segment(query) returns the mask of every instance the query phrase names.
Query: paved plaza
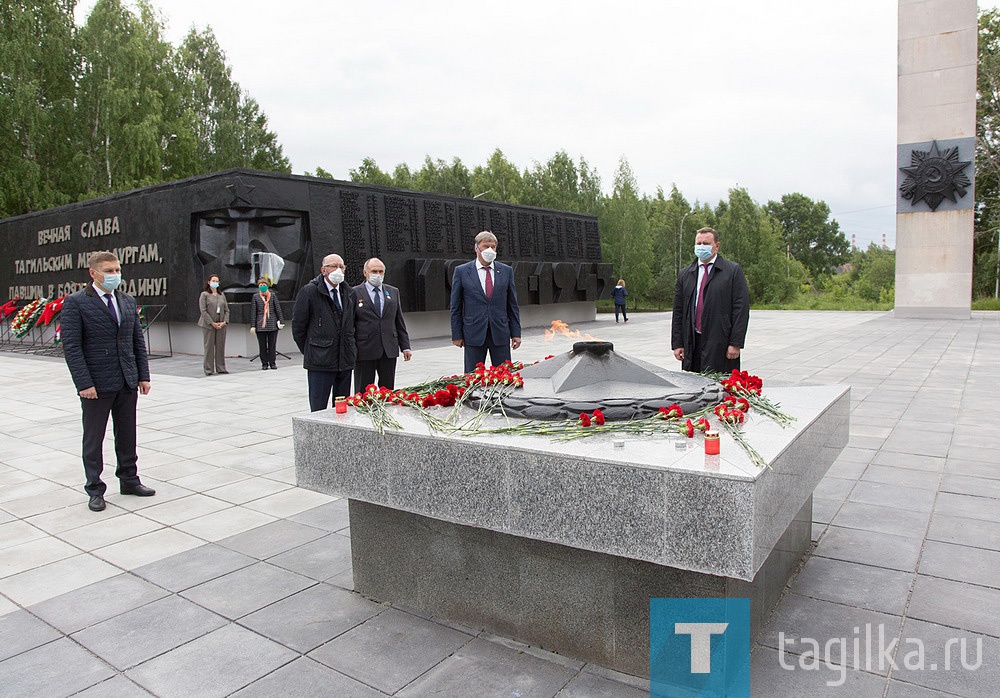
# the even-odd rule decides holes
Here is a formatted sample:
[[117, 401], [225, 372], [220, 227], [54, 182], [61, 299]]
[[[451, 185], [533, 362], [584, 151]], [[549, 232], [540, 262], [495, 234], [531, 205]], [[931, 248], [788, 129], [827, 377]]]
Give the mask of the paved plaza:
[[[266, 373], [245, 359], [229, 358], [230, 375], [204, 377], [200, 357], [178, 356], [151, 361], [152, 393], [139, 399], [139, 474], [158, 494], [151, 498], [120, 496], [109, 466], [107, 510], [91, 513], [82, 486], [80, 406], [63, 360], [0, 352], [0, 696], [278, 696], [636, 697], [646, 695], [648, 682], [363, 597], [353, 591], [346, 501], [295, 487], [291, 417], [307, 411], [306, 376], [296, 355]], [[753, 696], [845, 696], [856, 697], [1000, 696], [1000, 399], [1000, 313], [975, 313], [969, 321], [899, 320], [890, 313], [754, 311], [742, 366], [773, 384], [843, 383], [852, 386], [851, 442], [815, 492], [813, 536], [815, 549], [792, 582], [752, 651]], [[617, 351], [675, 369], [668, 343], [670, 314], [636, 314], [619, 326], [609, 314], [576, 329], [614, 343]], [[416, 341], [413, 361], [399, 364], [398, 386], [462, 370], [462, 351], [442, 339]], [[570, 348], [571, 339], [544, 340], [542, 330], [528, 329], [516, 358], [529, 362]], [[366, 457], [329, 450], [330, 462]], [[111, 439], [106, 441], [106, 462], [114, 463]]]

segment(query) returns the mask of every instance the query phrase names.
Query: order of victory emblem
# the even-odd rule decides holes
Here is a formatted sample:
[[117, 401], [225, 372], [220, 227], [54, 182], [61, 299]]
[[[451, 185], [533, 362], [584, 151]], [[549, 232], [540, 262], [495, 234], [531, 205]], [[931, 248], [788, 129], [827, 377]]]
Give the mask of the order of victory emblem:
[[953, 202], [965, 196], [971, 184], [969, 177], [964, 171], [972, 161], [959, 161], [958, 147], [939, 149], [938, 144], [934, 141], [929, 151], [911, 150], [911, 166], [900, 168], [907, 176], [900, 188], [901, 195], [915, 206], [919, 200], [924, 200], [933, 212], [941, 203], [946, 198]]

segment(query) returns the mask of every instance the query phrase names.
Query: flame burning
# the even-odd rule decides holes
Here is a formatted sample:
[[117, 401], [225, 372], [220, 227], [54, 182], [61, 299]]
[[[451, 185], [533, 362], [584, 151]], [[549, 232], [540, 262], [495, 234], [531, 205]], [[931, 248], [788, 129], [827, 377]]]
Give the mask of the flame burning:
[[598, 338], [594, 337], [587, 333], [582, 333], [578, 330], [570, 330], [568, 324], [558, 319], [551, 321], [551, 328], [545, 330], [545, 342], [547, 343], [557, 336], [561, 336], [571, 339], [602, 341]]

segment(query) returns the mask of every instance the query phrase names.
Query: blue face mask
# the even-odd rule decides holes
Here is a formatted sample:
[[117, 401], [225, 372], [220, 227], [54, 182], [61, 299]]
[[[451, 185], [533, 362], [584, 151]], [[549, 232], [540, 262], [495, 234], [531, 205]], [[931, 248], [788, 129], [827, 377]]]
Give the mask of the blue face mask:
[[103, 281], [101, 284], [107, 291], [114, 291], [120, 286], [122, 279], [121, 273], [117, 274], [107, 273], [103, 275]]
[[703, 244], [695, 244], [694, 249], [695, 255], [702, 261], [709, 260], [712, 256], [712, 251], [713, 245]]
[[210, 288], [215, 289], [216, 289], [220, 286], [219, 282], [210, 282], [209, 284]]

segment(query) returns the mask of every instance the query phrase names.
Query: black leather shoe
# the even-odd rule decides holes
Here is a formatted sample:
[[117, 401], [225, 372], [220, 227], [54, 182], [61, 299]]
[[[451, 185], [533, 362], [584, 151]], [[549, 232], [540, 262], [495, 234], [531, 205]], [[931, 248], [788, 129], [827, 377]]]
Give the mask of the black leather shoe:
[[269, 368], [270, 367], [266, 364], [262, 364], [261, 369], [264, 370], [268, 370]]
[[271, 365], [270, 363], [270, 369], [272, 370], [276, 370], [277, 368], [276, 364], [272, 363]]
[[146, 497], [155, 495], [155, 491], [154, 489], [141, 484], [138, 484], [127, 487], [120, 487], [120, 493], [124, 495], [133, 495], [142, 497]]
[[90, 497], [88, 506], [91, 511], [97, 512], [102, 511], [106, 508], [106, 504], [103, 495], [95, 495]]

